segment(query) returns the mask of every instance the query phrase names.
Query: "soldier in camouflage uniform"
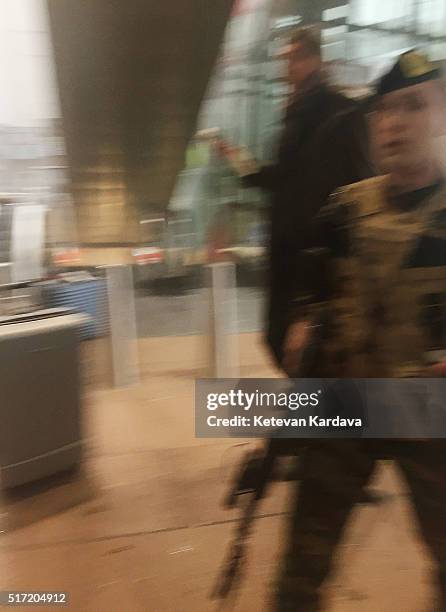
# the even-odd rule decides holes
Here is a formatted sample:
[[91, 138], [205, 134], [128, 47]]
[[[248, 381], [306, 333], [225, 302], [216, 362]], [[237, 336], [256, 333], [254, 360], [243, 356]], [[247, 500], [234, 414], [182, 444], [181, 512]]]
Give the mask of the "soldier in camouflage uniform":
[[[304, 291], [296, 299], [295, 323], [291, 327], [287, 341], [288, 361], [297, 361], [306, 343], [311, 341], [312, 322], [323, 314], [325, 332], [314, 376], [352, 377], [384, 377], [444, 376], [446, 368], [446, 186], [435, 151], [435, 139], [442, 125], [445, 101], [440, 74], [421, 53], [411, 51], [401, 56], [393, 68], [379, 81], [370, 119], [377, 159], [385, 175], [349, 186], [338, 191], [320, 214], [316, 236], [309, 241], [308, 248], [321, 247], [327, 255], [318, 273], [300, 281]], [[302, 477], [290, 525], [286, 551], [277, 586], [276, 610], [311, 611], [320, 609], [319, 590], [331, 567], [333, 555], [353, 506], [358, 502], [379, 458], [391, 458], [397, 463], [409, 486], [422, 535], [438, 567], [436, 579], [441, 596], [436, 610], [446, 611], [446, 445], [444, 441], [321, 440], [313, 442], [302, 459]]]

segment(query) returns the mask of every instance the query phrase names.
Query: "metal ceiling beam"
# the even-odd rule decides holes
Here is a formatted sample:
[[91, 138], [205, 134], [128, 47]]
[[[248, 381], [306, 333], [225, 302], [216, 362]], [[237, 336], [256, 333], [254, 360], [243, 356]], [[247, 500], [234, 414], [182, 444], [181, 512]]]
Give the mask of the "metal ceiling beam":
[[349, 23], [348, 26], [350, 32], [359, 32], [368, 30], [387, 34], [400, 35], [406, 35], [412, 37], [415, 41], [442, 42], [446, 41], [446, 35], [441, 36], [437, 36], [427, 33], [426, 34], [420, 33], [413, 29], [409, 29], [385, 26], [378, 23], [361, 26]]

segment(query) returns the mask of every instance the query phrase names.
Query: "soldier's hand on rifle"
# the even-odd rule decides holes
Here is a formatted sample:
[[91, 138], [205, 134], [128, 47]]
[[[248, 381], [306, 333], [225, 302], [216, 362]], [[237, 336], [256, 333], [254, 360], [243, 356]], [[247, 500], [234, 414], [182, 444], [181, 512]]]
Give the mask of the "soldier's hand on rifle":
[[299, 369], [302, 353], [310, 339], [311, 327], [307, 321], [296, 321], [289, 326], [284, 343], [284, 355], [282, 365], [289, 378], [297, 375]]

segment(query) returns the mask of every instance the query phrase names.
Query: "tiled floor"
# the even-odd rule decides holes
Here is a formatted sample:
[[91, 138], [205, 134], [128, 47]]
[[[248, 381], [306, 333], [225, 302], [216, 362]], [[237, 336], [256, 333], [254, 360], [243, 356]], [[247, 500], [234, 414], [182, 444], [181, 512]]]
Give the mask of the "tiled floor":
[[[203, 341], [200, 337], [146, 338], [140, 342], [143, 384], [127, 390], [113, 390], [100, 386], [104, 369], [87, 356], [89, 388], [85, 404], [89, 451], [81, 476], [31, 498], [9, 500], [5, 525], [11, 529], [0, 541], [1, 590], [67, 590], [71, 596], [70, 609], [97, 612], [196, 612], [218, 610], [208, 596], [235, 524], [237, 513], [222, 510], [220, 504], [231, 470], [246, 447], [235, 446], [235, 441], [194, 439], [193, 406], [194, 378], [204, 365]], [[423, 612], [429, 602], [428, 559], [414, 535], [411, 511], [401, 484], [391, 467], [384, 464], [376, 477], [376, 487], [389, 493], [389, 500], [383, 505], [356, 510], [340, 553], [336, 574], [326, 590], [327, 608], [333, 612]], [[289, 484], [275, 484], [270, 496], [262, 503], [251, 544], [245, 578], [232, 609], [242, 612], [266, 610], [269, 588], [283, 546]], [[240, 350], [244, 376], [275, 376], [256, 334], [240, 335]]]

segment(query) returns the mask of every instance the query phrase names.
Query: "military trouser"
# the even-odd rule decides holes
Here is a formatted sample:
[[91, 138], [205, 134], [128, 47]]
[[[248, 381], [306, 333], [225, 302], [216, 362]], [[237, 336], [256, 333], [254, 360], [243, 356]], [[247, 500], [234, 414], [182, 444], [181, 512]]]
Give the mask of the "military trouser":
[[281, 612], [312, 612], [320, 609], [319, 592], [321, 586], [331, 569], [333, 557], [352, 509], [356, 502], [361, 499], [363, 487], [368, 483], [378, 459], [390, 458], [396, 461], [408, 484], [423, 537], [437, 565], [438, 571], [436, 576], [441, 602], [435, 610], [446, 611], [446, 440], [434, 440], [425, 442], [358, 440], [327, 440], [313, 443], [302, 458], [301, 478], [291, 517], [285, 553], [276, 588], [274, 609]]

